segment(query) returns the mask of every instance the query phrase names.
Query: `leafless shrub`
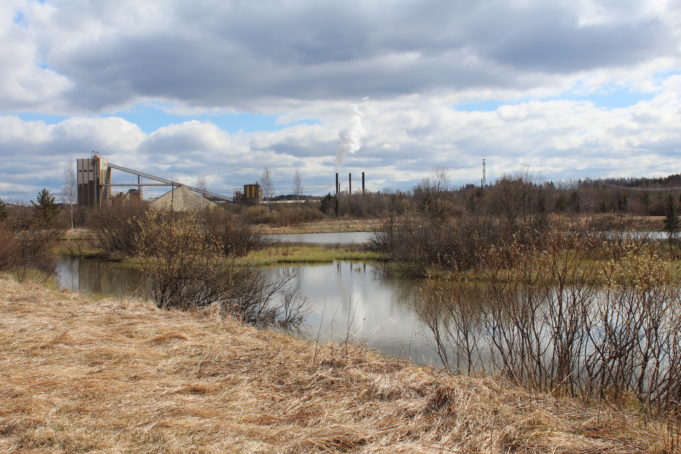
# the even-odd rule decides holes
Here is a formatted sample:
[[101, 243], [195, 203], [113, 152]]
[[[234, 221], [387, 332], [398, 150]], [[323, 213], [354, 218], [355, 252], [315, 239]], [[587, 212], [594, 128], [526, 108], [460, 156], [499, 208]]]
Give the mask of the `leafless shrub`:
[[449, 285], [436, 284], [423, 287], [418, 296], [417, 312], [422, 321], [432, 332], [436, 350], [442, 363], [447, 369], [456, 373], [469, 373], [484, 371], [485, 365], [483, 360], [484, 354], [480, 342], [483, 337], [481, 332], [482, 328], [483, 314], [478, 301], [473, 301], [464, 295], [464, 289], [457, 284]]
[[[516, 381], [536, 388], [552, 390], [558, 387], [568, 388], [571, 393], [575, 393], [575, 362], [588, 350], [589, 308], [596, 293], [593, 283], [594, 268], [583, 261], [579, 249], [573, 248], [580, 239], [571, 233], [554, 233], [548, 237], [543, 250], [521, 244], [511, 244], [503, 248], [491, 249], [484, 260], [490, 281], [490, 301], [486, 308], [485, 324], [491, 344], [496, 353], [495, 366]], [[508, 271], [506, 256], [510, 250], [514, 254], [513, 267]]]
[[241, 256], [245, 255], [250, 251], [259, 247], [260, 243], [259, 237], [255, 234], [251, 226], [245, 223], [234, 215], [223, 209], [218, 208], [206, 210], [201, 213], [201, 221], [206, 227], [211, 236], [216, 239], [222, 254], [226, 256]]
[[661, 259], [654, 247], [641, 246], [639, 242], [631, 240], [624, 244], [624, 253], [621, 260], [610, 260], [602, 272], [608, 283], [605, 294], [597, 303], [593, 312], [594, 323], [597, 328], [590, 333], [590, 341], [594, 346], [593, 351], [584, 361], [594, 392], [619, 398], [632, 391], [642, 403], [654, 409], [667, 412], [679, 410], [681, 402], [681, 304], [678, 284], [672, 279], [671, 264]]
[[245, 222], [249, 224], [266, 224], [280, 226], [287, 226], [294, 225], [305, 222], [311, 222], [324, 218], [324, 213], [314, 204], [306, 202], [292, 205], [292, 204], [279, 205], [272, 203], [269, 209], [263, 206], [255, 206], [249, 207], [245, 210], [244, 217]]
[[[432, 289], [420, 295], [420, 316], [433, 333], [442, 361], [459, 371], [497, 371], [526, 386], [586, 398], [602, 398], [620, 402], [628, 396], [636, 397], [644, 411], [673, 416], [680, 410], [681, 396], [681, 301], [678, 284], [673, 279], [672, 264], [660, 257], [655, 246], [641, 241], [609, 242], [581, 231], [549, 233], [541, 248], [514, 241], [488, 249], [481, 259], [489, 292], [472, 307], [457, 290]], [[610, 254], [612, 258], [605, 262], [587, 260], [594, 247], [601, 247], [600, 255]]]
[[140, 229], [140, 225], [136, 220], [142, 217], [147, 210], [146, 204], [127, 201], [119, 201], [109, 206], [91, 211], [88, 223], [94, 232], [99, 247], [104, 250], [107, 254], [114, 257], [135, 255], [135, 244], [134, 240]]
[[[412, 264], [415, 270], [425, 272], [430, 266], [456, 270], [469, 270], [479, 266], [481, 257], [489, 247], [515, 243], [540, 247], [549, 228], [545, 188], [522, 178], [504, 178], [494, 186], [485, 190], [478, 188], [466, 200], [467, 188], [457, 193], [448, 189], [445, 175], [436, 175], [435, 179], [426, 179], [414, 190], [413, 209], [405, 215], [389, 217], [373, 242], [373, 246], [387, 252], [395, 260]], [[468, 199], [475, 201], [468, 207]]]
[[51, 250], [55, 243], [61, 236], [63, 231], [55, 229], [46, 229], [34, 228], [14, 233], [18, 242], [21, 255], [19, 266], [27, 268], [37, 269], [50, 275], [54, 272], [55, 257], [51, 252]]
[[144, 216], [134, 221], [137, 225], [138, 233], [135, 238], [135, 249], [142, 260], [142, 267], [150, 278], [150, 288], [151, 296], [159, 307], [185, 310], [213, 305], [219, 306], [222, 313], [255, 324], [273, 324], [292, 325], [296, 318], [292, 296], [279, 305], [273, 303], [274, 296], [283, 291], [292, 275], [282, 275], [275, 279], [269, 279], [259, 270], [254, 267], [237, 264], [233, 260], [224, 258], [222, 245], [201, 222], [191, 215], [164, 211], [148, 211]]
[[415, 213], [398, 218], [392, 217], [387, 219], [380, 232], [374, 235], [372, 247], [387, 252], [394, 260], [412, 264], [414, 269], [424, 271], [433, 266], [456, 270], [469, 270], [479, 266], [481, 254], [494, 245], [510, 244], [511, 240], [525, 244], [540, 244], [543, 240], [546, 231], [535, 229], [533, 225], [529, 225], [516, 221], [515, 227], [512, 231], [503, 220], [497, 217], [480, 215], [469, 215], [458, 217], [437, 218], [426, 217]]
[[[401, 215], [410, 210], [412, 202], [406, 193], [398, 192], [393, 193], [383, 192], [367, 192], [363, 195], [360, 190], [350, 195], [345, 194], [340, 196], [338, 202], [339, 216], [349, 216], [357, 218], [381, 218], [392, 215]], [[330, 215], [335, 215], [335, 197], [329, 196], [322, 199], [320, 206], [320, 210]]]
[[253, 225], [258, 224], [274, 224], [276, 221], [276, 216], [271, 214], [267, 207], [260, 205], [250, 206], [245, 209], [243, 215], [246, 222]]
[[63, 233], [57, 229], [46, 229], [34, 224], [25, 224], [17, 222], [10, 222], [17, 220], [11, 219], [8, 226], [5, 222], [0, 222], [0, 270], [36, 269], [51, 276], [54, 265], [54, 259], [51, 249]]
[[20, 262], [21, 253], [19, 243], [13, 234], [9, 230], [4, 223], [0, 222], [0, 271], [4, 271], [12, 268]]

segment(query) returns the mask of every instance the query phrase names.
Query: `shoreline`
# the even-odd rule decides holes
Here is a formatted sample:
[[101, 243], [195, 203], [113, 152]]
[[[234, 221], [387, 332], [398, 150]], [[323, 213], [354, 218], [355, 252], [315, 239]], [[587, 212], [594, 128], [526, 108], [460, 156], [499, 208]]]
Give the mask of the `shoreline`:
[[220, 319], [213, 310], [191, 312], [163, 311], [146, 301], [104, 299], [0, 278], [0, 336], [8, 340], [0, 345], [1, 370], [0, 451], [81, 452], [95, 450], [137, 452], [184, 452], [197, 449], [203, 452], [505, 452], [664, 452], [664, 427], [659, 423], [644, 425], [636, 411], [527, 391], [500, 379], [456, 376], [345, 344], [317, 344], [277, 332], [253, 328], [230, 319]]

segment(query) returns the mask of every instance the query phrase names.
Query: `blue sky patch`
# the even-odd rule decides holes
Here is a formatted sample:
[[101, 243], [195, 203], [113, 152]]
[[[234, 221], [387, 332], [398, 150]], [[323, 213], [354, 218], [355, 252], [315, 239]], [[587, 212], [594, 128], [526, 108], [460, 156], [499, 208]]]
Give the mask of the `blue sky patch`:
[[[647, 93], [633, 92], [626, 90], [610, 88], [596, 93], [592, 93], [588, 95], [576, 95], [572, 93], [565, 93], [559, 96], [540, 99], [536, 99], [536, 101], [543, 102], [564, 100], [569, 101], [591, 101], [597, 108], [609, 109], [624, 108], [632, 106], [642, 101], [651, 101], [654, 97], [656, 93]], [[455, 110], [463, 112], [492, 112], [504, 105], [516, 105], [531, 101], [531, 99], [521, 99], [516, 101], [505, 102], [497, 100], [484, 100], [459, 104], [454, 106]]]
[[273, 131], [280, 130], [295, 124], [318, 124], [319, 120], [306, 120], [299, 122], [283, 124], [277, 122], [277, 116], [248, 113], [220, 114], [181, 115], [170, 113], [154, 106], [139, 106], [130, 110], [103, 116], [120, 117], [138, 125], [146, 133], [151, 133], [162, 127], [194, 120], [213, 123], [221, 129], [230, 133], [235, 133], [241, 131], [247, 132], [262, 131]]
[[[127, 111], [110, 114], [92, 115], [87, 117], [119, 117], [137, 125], [143, 131], [148, 134], [152, 133], [162, 127], [178, 124], [194, 120], [213, 123], [223, 130], [231, 134], [241, 131], [247, 132], [266, 131], [277, 131], [294, 125], [305, 124], [311, 125], [320, 123], [319, 119], [311, 119], [288, 123], [278, 123], [276, 115], [266, 115], [247, 113], [221, 114], [181, 115], [169, 113], [160, 108], [146, 106], [144, 107], [136, 107]], [[51, 125], [57, 124], [69, 118], [68, 116], [33, 113], [16, 113], [23, 121], [42, 121], [46, 124]]]
[[656, 95], [653, 93], [637, 93], [624, 90], [623, 90], [592, 94], [587, 96], [574, 97], [568, 96], [558, 99], [564, 99], [578, 101], [591, 101], [596, 107], [608, 109], [623, 108], [632, 106], [642, 101], [649, 101]]
[[18, 113], [14, 114], [9, 114], [18, 116], [21, 120], [26, 121], [41, 121], [48, 125], [52, 125], [57, 124], [69, 118], [68, 116], [60, 115], [45, 114], [33, 113]]
[[13, 23], [17, 25], [21, 25], [22, 26], [26, 24], [26, 19], [24, 13], [21, 11], [17, 11], [14, 15], [13, 19]]
[[494, 100], [485, 100], [479, 101], [465, 103], [456, 105], [455, 110], [463, 112], [490, 112], [494, 111], [499, 107], [507, 103], [502, 102]]

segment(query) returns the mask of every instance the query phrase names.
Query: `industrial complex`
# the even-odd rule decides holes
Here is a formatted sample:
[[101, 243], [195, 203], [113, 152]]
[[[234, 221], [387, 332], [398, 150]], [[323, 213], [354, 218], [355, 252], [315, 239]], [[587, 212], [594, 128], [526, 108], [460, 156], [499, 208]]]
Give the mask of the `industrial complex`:
[[[192, 209], [198, 209], [213, 206], [218, 202], [224, 202], [248, 204], [259, 204], [262, 200], [262, 189], [258, 183], [243, 185], [243, 191], [237, 190], [232, 197], [226, 196], [157, 176], [111, 163], [97, 153], [93, 153], [90, 158], [77, 158], [77, 201], [79, 206], [100, 207], [115, 198], [123, 198], [131, 200], [143, 200], [143, 187], [169, 187], [170, 191], [152, 202], [152, 207], [164, 207], [178, 209], [185, 207]], [[137, 177], [137, 183], [114, 183], [112, 177], [112, 170], [117, 170]], [[112, 191], [113, 187], [129, 187], [128, 191], [114, 196]]]

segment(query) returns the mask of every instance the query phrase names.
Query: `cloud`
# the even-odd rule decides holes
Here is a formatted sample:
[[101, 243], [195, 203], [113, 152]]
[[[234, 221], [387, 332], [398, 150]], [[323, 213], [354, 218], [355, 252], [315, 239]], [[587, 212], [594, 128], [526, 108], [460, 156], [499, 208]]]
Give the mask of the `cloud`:
[[[678, 64], [678, 18], [673, 6], [650, 8], [630, 6], [628, 16], [612, 2], [563, 2], [487, 0], [470, 4], [440, 0], [377, 1], [341, 3], [333, 0], [241, 2], [163, 0], [103, 2], [54, 0], [43, 5], [33, 0], [15, 1], [2, 8], [4, 61], [0, 56], [0, 91], [5, 109], [61, 108], [74, 112], [101, 112], [149, 99], [193, 107], [263, 111], [290, 101], [307, 102], [341, 100], [355, 102], [365, 96], [382, 99], [421, 94], [466, 96], [483, 90], [524, 92], [543, 87], [565, 87], [589, 72], [627, 68], [633, 70], [667, 58], [667, 65]], [[19, 11], [26, 23], [13, 24], [12, 17]]]
[[[528, 166], [531, 173], [551, 180], [611, 176], [665, 175], [681, 169], [681, 140], [678, 135], [681, 125], [681, 75], [666, 80], [663, 91], [651, 99], [626, 108], [604, 109], [587, 100], [577, 101], [564, 100], [534, 101], [502, 106], [489, 112], [460, 112], [437, 100], [417, 98], [387, 102], [367, 100], [362, 103], [361, 123], [365, 130], [361, 153], [346, 155], [343, 172], [366, 172], [369, 189], [410, 189], [436, 167], [448, 168], [453, 184], [477, 183], [481, 175], [481, 158], [487, 158], [489, 181]], [[71, 118], [54, 125], [24, 121], [12, 116], [0, 117], [0, 157], [3, 161], [0, 181], [37, 190], [44, 186], [56, 189], [60, 188], [65, 160], [89, 155], [90, 150], [98, 150], [113, 162], [153, 174], [192, 183], [199, 177], [206, 177], [211, 189], [229, 195], [233, 189], [258, 179], [264, 166], [271, 169], [277, 193], [290, 193], [293, 173], [299, 168], [307, 191], [320, 194], [333, 190], [338, 131], [348, 127], [348, 117], [332, 106], [326, 120], [316, 124], [298, 124], [272, 132], [227, 133], [211, 123], [194, 121], [176, 124], [145, 134], [135, 125], [119, 118]]]
[[[87, 0], [8, 0], [0, 4], [0, 146], [2, 197], [13, 187], [36, 192], [43, 187], [60, 188], [65, 160], [99, 151], [114, 163], [189, 182], [203, 175], [215, 191], [230, 193], [234, 188], [258, 178], [264, 166], [271, 168], [277, 191], [288, 192], [295, 169], [300, 169], [306, 189], [317, 194], [332, 190], [339, 140], [347, 147], [343, 165], [348, 172], [366, 171], [370, 189], [409, 188], [436, 167], [447, 167], [455, 184], [480, 181], [480, 158], [487, 158], [489, 180], [525, 166], [549, 179], [613, 175], [660, 175], [678, 170], [681, 78], [675, 75], [680, 67], [681, 11], [677, 2], [648, 2], [604, 0], [546, 1], [539, 0], [456, 2], [441, 0], [410, 0], [343, 3], [331, 0], [197, 1], [165, 0], [98, 2]], [[188, 113], [250, 112], [279, 118], [281, 130], [228, 133], [208, 121], [185, 121], [144, 132], [134, 123], [111, 115], [136, 105], [159, 105], [171, 111]], [[610, 91], [645, 93], [645, 101], [624, 108], [606, 109], [589, 102], [589, 96]], [[457, 104], [491, 99], [501, 107], [488, 112], [456, 111]], [[16, 113], [54, 113], [67, 118], [55, 124], [22, 120]], [[349, 115], [354, 105], [361, 105], [361, 115]], [[284, 124], [313, 118], [314, 124]]]

